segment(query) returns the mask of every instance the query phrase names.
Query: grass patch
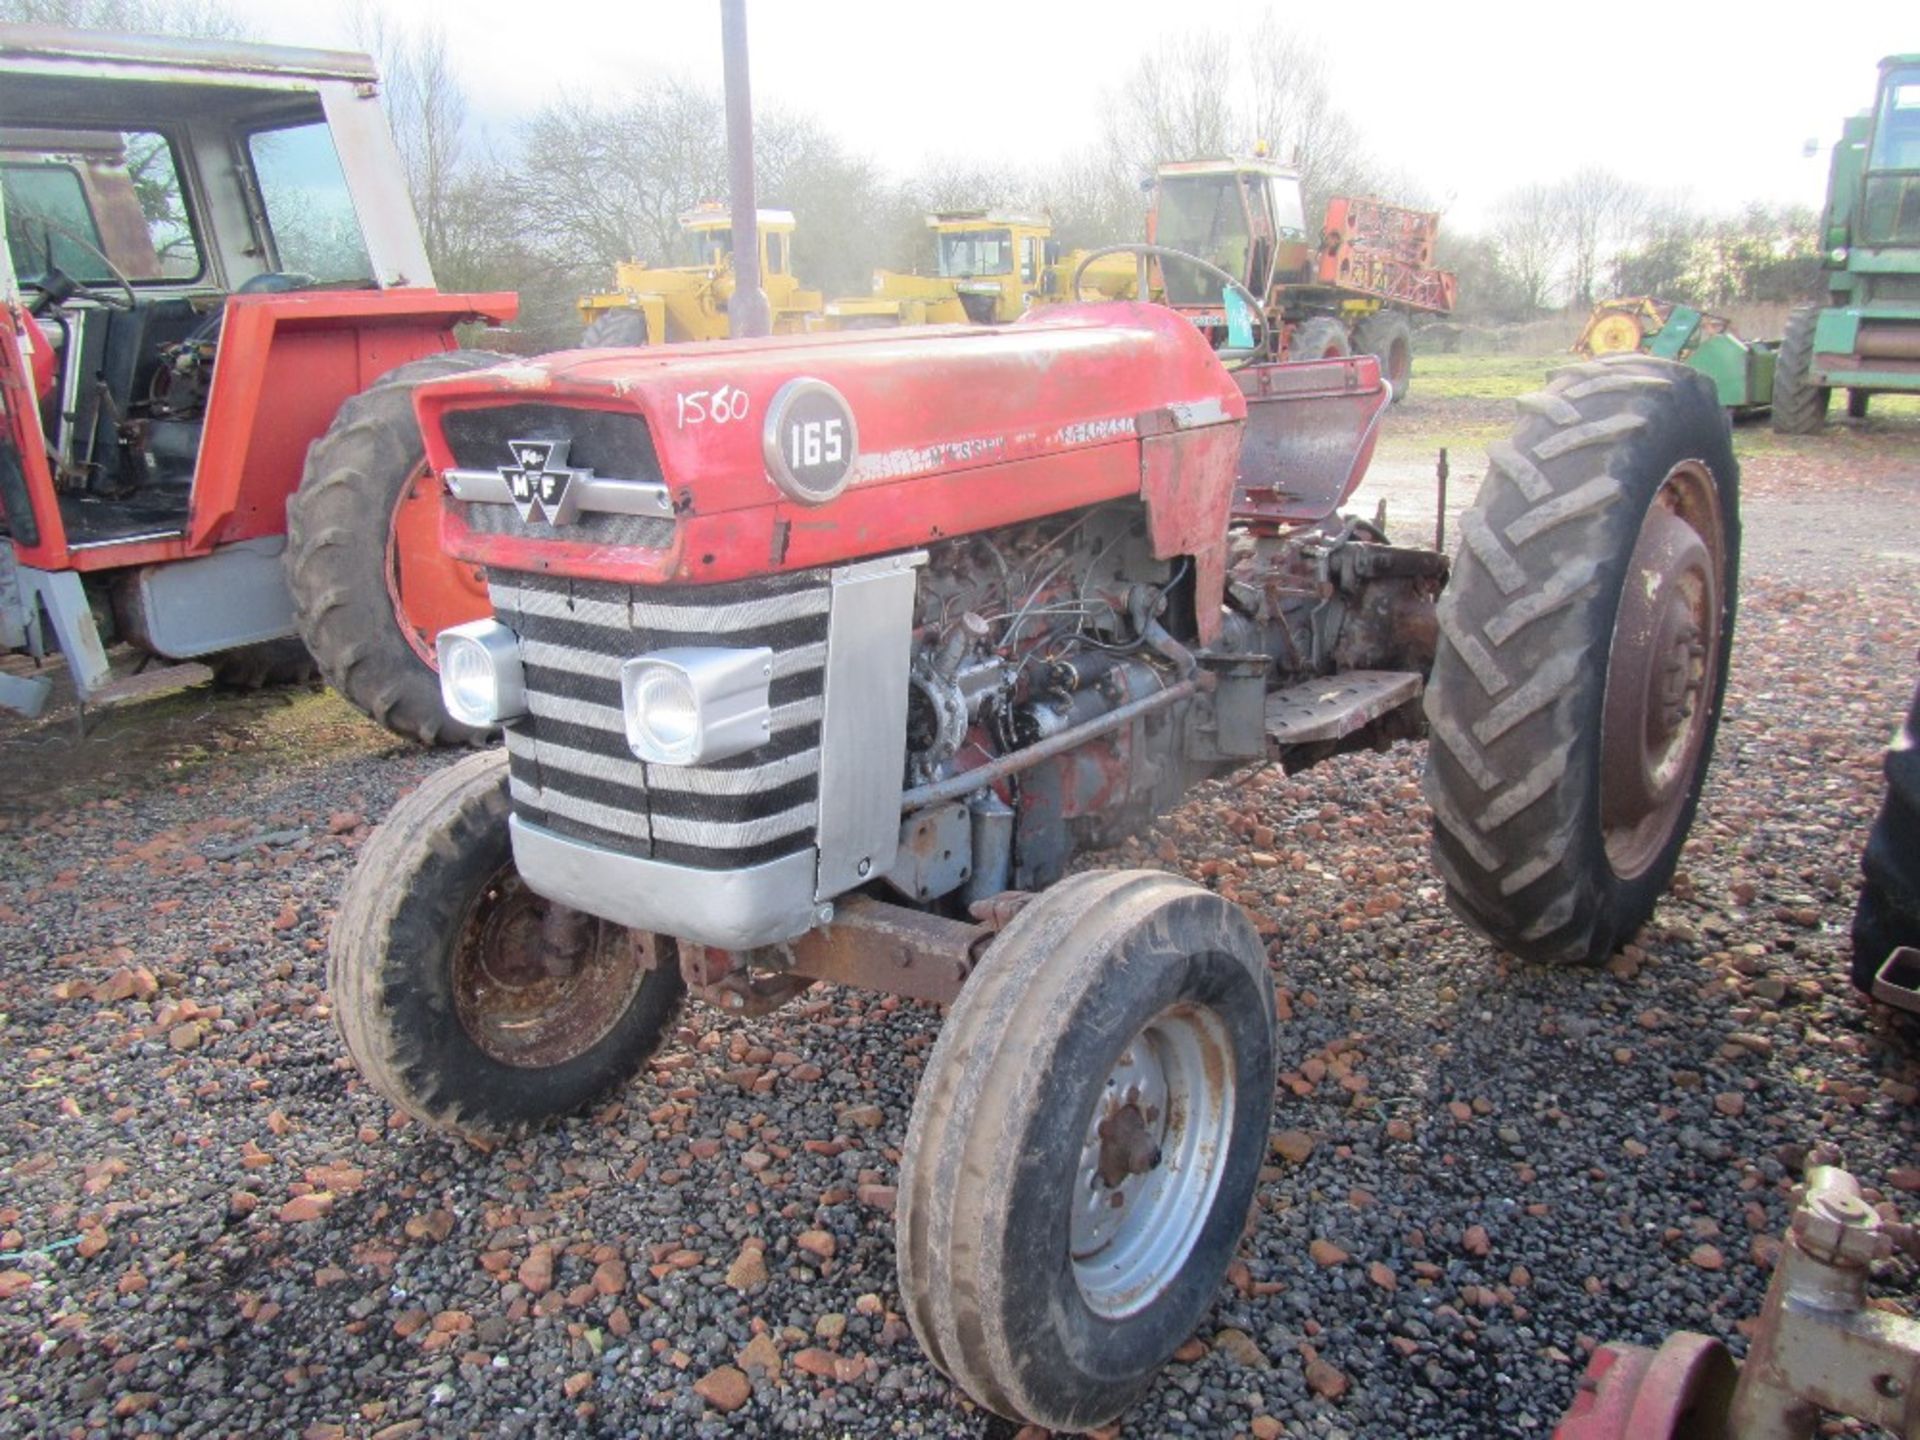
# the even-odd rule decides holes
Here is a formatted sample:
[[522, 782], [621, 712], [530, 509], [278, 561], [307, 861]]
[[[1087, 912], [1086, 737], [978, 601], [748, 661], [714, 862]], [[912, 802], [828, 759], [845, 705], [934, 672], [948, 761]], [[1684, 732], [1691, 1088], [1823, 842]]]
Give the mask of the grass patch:
[[1531, 355], [1483, 353], [1430, 354], [1415, 353], [1410, 401], [1475, 399], [1493, 401], [1509, 400], [1542, 387], [1550, 371], [1577, 358], [1569, 354]]

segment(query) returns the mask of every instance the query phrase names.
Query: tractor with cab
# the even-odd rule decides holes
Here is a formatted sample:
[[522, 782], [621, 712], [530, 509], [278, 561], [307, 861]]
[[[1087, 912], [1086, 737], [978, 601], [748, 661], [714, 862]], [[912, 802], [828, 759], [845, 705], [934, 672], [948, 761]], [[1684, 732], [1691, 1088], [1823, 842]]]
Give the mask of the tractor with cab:
[[[425, 742], [478, 741], [485, 732], [450, 719], [440, 704], [434, 636], [488, 609], [478, 570], [439, 547], [441, 496], [426, 467], [410, 394], [420, 382], [495, 363], [500, 356], [456, 348], [456, 326], [506, 323], [516, 312], [515, 296], [437, 291], [368, 57], [342, 53], [0, 24], [0, 457], [0, 650], [62, 656], [82, 705], [114, 699], [108, 645], [125, 642], [152, 659], [204, 663], [226, 682], [254, 685], [320, 671], [358, 708], [400, 733]], [[38, 714], [52, 689], [48, 672], [15, 667], [0, 676], [0, 705]]]

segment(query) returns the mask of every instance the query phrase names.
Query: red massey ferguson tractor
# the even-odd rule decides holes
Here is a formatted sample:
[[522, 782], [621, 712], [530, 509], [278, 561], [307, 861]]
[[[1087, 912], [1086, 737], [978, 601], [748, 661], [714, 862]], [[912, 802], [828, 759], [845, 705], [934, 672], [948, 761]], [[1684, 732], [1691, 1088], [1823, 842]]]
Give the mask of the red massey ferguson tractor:
[[736, 1013], [757, 1013], [824, 979], [951, 1005], [921, 1080], [901, 1161], [897, 1267], [906, 1310], [926, 1353], [968, 1392], [1001, 1415], [1068, 1430], [1105, 1422], [1133, 1399], [1210, 1305], [1240, 1235], [1266, 1148], [1275, 1076], [1274, 983], [1255, 927], [1233, 903], [1166, 872], [1073, 869], [1076, 856], [1145, 826], [1203, 778], [1276, 761], [1292, 769], [1427, 732], [1436, 857], [1457, 911], [1501, 946], [1541, 963], [1597, 962], [1641, 925], [1670, 877], [1697, 803], [1725, 686], [1737, 567], [1736, 462], [1712, 387], [1687, 368], [1639, 356], [1572, 367], [1528, 399], [1513, 440], [1497, 445], [1456, 565], [1336, 512], [1360, 479], [1389, 396], [1372, 357], [1238, 367], [1172, 310], [1126, 303], [1050, 308], [1005, 328], [872, 332], [551, 356], [423, 386], [416, 397], [455, 555], [486, 568], [494, 615], [440, 636], [441, 685], [464, 724], [504, 726], [506, 747], [450, 765], [401, 802], [367, 847], [334, 926], [329, 976], [345, 1041], [367, 1078], [414, 1117], [461, 1132], [507, 1134], [581, 1107], [624, 1082], [663, 1039], [685, 992]]
[[[0, 25], [0, 199], [6, 238], [0, 277], [0, 651], [62, 652], [82, 702], [111, 697], [106, 642], [124, 640], [155, 657], [204, 661], [223, 679], [250, 685], [320, 669], [358, 707], [400, 732], [425, 741], [480, 739], [441, 711], [432, 640], [439, 628], [487, 613], [478, 573], [438, 547], [440, 493], [426, 475], [409, 393], [420, 380], [496, 362], [501, 357], [453, 349], [456, 324], [511, 319], [515, 297], [437, 292], [366, 56]], [[35, 714], [47, 701], [49, 678], [18, 670], [0, 675], [0, 705]]]

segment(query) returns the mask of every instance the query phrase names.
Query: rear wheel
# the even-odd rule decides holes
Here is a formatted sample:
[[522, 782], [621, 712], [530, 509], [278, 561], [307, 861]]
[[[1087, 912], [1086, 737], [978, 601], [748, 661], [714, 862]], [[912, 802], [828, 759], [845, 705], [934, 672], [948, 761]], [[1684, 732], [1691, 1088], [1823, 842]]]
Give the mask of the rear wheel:
[[1294, 328], [1290, 338], [1287, 359], [1294, 361], [1346, 357], [1352, 353], [1352, 344], [1346, 328], [1333, 317], [1319, 316], [1307, 319]]
[[1776, 360], [1772, 401], [1772, 424], [1776, 432], [1800, 435], [1815, 433], [1825, 425], [1832, 389], [1812, 383], [1813, 332], [1821, 307], [1801, 306], [1792, 311], [1786, 322]]
[[406, 738], [429, 744], [480, 744], [491, 732], [459, 723], [446, 713], [440, 696], [434, 642], [439, 630], [487, 615], [491, 607], [477, 569], [444, 554], [439, 543], [441, 492], [425, 462], [423, 443], [411, 400], [419, 383], [500, 363], [506, 356], [476, 351], [451, 351], [398, 367], [343, 404], [331, 428], [310, 448], [301, 485], [288, 502], [288, 574], [301, 636], [330, 684], [365, 714]]
[[618, 348], [644, 346], [649, 343], [649, 332], [646, 317], [641, 310], [627, 308], [601, 310], [584, 329], [580, 342], [581, 348]]
[[1402, 400], [1410, 388], [1412, 335], [1410, 325], [1404, 316], [1395, 311], [1381, 310], [1363, 320], [1356, 328], [1352, 341], [1355, 352], [1374, 355], [1379, 362], [1381, 375], [1391, 383], [1395, 404]]
[[1431, 735], [1425, 789], [1434, 814], [1434, 850], [1454, 910], [1493, 941], [1528, 960], [1598, 964], [1646, 921], [1671, 877], [1694, 814], [1718, 724], [1731, 639], [1739, 542], [1737, 474], [1728, 426], [1710, 381], [1681, 365], [1641, 355], [1623, 355], [1571, 367], [1541, 393], [1521, 398], [1524, 419], [1513, 440], [1492, 446], [1487, 480], [1462, 525], [1464, 543], [1439, 608], [1442, 639], [1425, 700]]
[[469, 757], [440, 771], [400, 803], [368, 843], [341, 902], [329, 953], [329, 983], [340, 1032], [361, 1073], [395, 1105], [425, 1123], [472, 1136], [510, 1135], [579, 1110], [627, 1082], [668, 1033], [685, 991], [673, 945], [552, 904], [524, 887], [513, 867], [508, 827], [507, 756], [498, 750]]
[[900, 1283], [913, 1329], [933, 1362], [977, 1400], [1009, 1419], [1077, 1432], [1111, 1419], [1132, 1402], [1209, 1309], [1241, 1233], [1265, 1149], [1274, 1085], [1272, 983], [1261, 944], [1240, 909], [1189, 882], [1158, 872], [1094, 872], [1069, 878], [1035, 898], [991, 945], [945, 1023], [918, 1092], [902, 1158], [897, 1250]]

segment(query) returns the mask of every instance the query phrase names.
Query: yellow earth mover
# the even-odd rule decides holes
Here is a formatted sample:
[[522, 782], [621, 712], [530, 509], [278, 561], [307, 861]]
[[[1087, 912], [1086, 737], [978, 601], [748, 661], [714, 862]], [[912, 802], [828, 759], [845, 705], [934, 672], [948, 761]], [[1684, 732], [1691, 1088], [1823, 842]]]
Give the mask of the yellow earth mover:
[[[681, 216], [680, 225], [699, 244], [700, 263], [663, 268], [634, 259], [617, 265], [614, 290], [581, 298], [579, 306], [585, 329], [581, 344], [587, 348], [627, 346], [726, 338], [729, 332], [728, 303], [735, 290], [730, 213], [725, 205], [705, 204]], [[788, 210], [757, 210], [762, 288], [768, 299], [776, 334], [807, 330], [823, 308], [822, 293], [804, 288], [791, 271], [791, 242], [796, 220]]]
[[[1060, 253], [1048, 219], [1025, 214], [979, 209], [939, 212], [926, 217], [936, 241], [936, 274], [928, 276], [877, 269], [869, 296], [838, 298], [825, 305], [824, 328], [840, 329], [965, 322], [988, 324], [1012, 321], [1035, 305], [1073, 298], [1067, 292], [1072, 275], [1087, 251]], [[1089, 298], [1131, 298], [1135, 289], [1135, 265], [1123, 257], [1113, 263], [1094, 262], [1081, 283]]]

